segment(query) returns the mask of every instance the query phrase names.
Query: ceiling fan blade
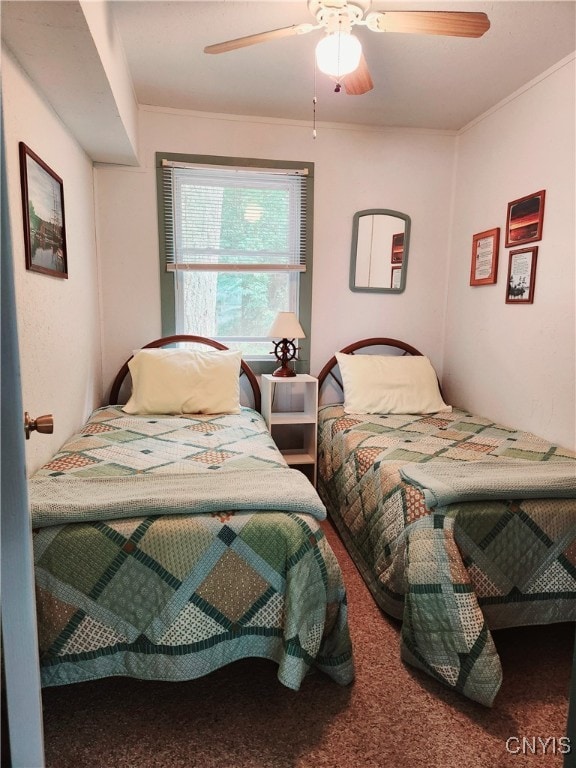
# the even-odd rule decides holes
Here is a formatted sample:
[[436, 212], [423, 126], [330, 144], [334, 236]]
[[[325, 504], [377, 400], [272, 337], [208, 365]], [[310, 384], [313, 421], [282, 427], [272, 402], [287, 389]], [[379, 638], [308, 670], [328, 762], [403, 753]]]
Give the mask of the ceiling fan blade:
[[343, 78], [343, 84], [347, 95], [361, 95], [373, 89], [373, 83], [364, 54], [362, 54], [359, 65], [354, 71]]
[[412, 11], [370, 12], [366, 18], [366, 25], [373, 31], [453, 36], [477, 38], [482, 36], [490, 27], [490, 21], [485, 13], [477, 12]]
[[204, 48], [204, 53], [215, 54], [222, 53], [257, 44], [270, 40], [294, 35], [307, 33], [318, 27], [308, 23], [303, 23], [290, 26], [226, 41], [221, 43], [210, 45]]

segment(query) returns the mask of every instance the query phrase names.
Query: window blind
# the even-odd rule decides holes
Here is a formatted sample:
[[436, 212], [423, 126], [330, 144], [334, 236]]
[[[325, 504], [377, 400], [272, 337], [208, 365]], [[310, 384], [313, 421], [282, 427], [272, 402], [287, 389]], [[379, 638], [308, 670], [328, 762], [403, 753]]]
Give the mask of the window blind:
[[164, 160], [162, 164], [166, 266], [167, 270], [270, 271], [306, 271], [306, 170], [262, 169], [182, 164]]

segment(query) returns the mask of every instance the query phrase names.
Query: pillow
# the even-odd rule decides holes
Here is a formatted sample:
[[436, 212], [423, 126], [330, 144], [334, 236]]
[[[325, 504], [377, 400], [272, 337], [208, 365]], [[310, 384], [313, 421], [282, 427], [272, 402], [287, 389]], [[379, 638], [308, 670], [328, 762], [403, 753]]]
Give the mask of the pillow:
[[399, 356], [353, 355], [337, 353], [336, 357], [340, 368], [344, 390], [344, 408], [347, 413], [358, 414], [378, 413], [385, 414], [421, 414], [441, 412], [450, 412], [453, 408], [445, 404], [440, 393], [436, 374], [428, 358], [423, 356]]
[[239, 396], [239, 380], [241, 352], [228, 350], [199, 350], [168, 348], [164, 349], [145, 349], [137, 351], [128, 364], [132, 379], [132, 395], [123, 409], [128, 414], [238, 413], [240, 409]]

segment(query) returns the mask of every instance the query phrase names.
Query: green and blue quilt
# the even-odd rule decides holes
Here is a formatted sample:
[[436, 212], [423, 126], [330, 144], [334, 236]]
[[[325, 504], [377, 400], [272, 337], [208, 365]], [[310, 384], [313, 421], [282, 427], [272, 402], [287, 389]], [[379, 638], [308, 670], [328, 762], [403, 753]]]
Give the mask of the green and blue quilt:
[[190, 680], [242, 658], [261, 657], [277, 662], [279, 681], [296, 691], [309, 670], [315, 666], [343, 685], [355, 678], [344, 585], [340, 568], [319, 524], [326, 512], [311, 484], [301, 473], [288, 467], [270, 437], [261, 415], [245, 407], [241, 413], [215, 416], [126, 416], [118, 406], [97, 409], [82, 430], [30, 479], [41, 674], [44, 687], [117, 675], [159, 680]]
[[[403, 659], [474, 700], [490, 707], [502, 683], [502, 668], [490, 630], [514, 626], [576, 621], [576, 455], [529, 434], [509, 429], [460, 410], [434, 415], [347, 415], [341, 405], [328, 405], [320, 409], [319, 444], [319, 493], [380, 608], [402, 621], [401, 650]], [[470, 500], [426, 506], [432, 495], [424, 486], [427, 466], [443, 464], [433, 487], [444, 489], [450, 467], [503, 467], [508, 460], [511, 468], [508, 480], [513, 488], [521, 482], [516, 474], [520, 462], [535, 470], [540, 462], [564, 464], [558, 499], [552, 491], [542, 492], [542, 498], [497, 497], [492, 487], [484, 500], [477, 487], [464, 490]], [[401, 474], [417, 476], [420, 482], [407, 482]], [[452, 496], [436, 492], [436, 498], [449, 500]]]

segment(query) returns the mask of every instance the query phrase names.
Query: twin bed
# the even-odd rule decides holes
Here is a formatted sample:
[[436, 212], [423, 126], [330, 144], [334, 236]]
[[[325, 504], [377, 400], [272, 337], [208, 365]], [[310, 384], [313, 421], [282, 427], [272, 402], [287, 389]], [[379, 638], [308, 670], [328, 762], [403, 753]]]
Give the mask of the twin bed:
[[[242, 658], [261, 657], [277, 662], [280, 682], [297, 691], [310, 668], [316, 667], [342, 685], [355, 679], [343, 575], [319, 524], [328, 512], [380, 608], [402, 621], [401, 650], [404, 659], [481, 704], [492, 705], [503, 676], [490, 630], [511, 626], [576, 621], [576, 456], [525, 433], [513, 431], [445, 405], [430, 363], [413, 347], [391, 339], [370, 339], [351, 345], [329, 361], [318, 377], [323, 400], [339, 399], [319, 408], [319, 496], [303, 475], [287, 466], [261, 418], [258, 382], [247, 364], [217, 342], [197, 337], [176, 336], [150, 343], [122, 367], [112, 387], [109, 405], [96, 410], [88, 421], [30, 481], [42, 682], [45, 687], [117, 675], [147, 679], [190, 680]], [[452, 470], [488, 467], [495, 472], [471, 485]], [[127, 404], [119, 406], [128, 372], [133, 379]], [[172, 346], [186, 342], [209, 347], [205, 353]], [[251, 395], [248, 404], [239, 404], [243, 387]]]
[[[256, 656], [277, 662], [279, 681], [296, 691], [312, 666], [321, 670], [341, 684], [350, 684], [354, 676], [345, 591], [340, 568], [319, 524], [326, 514], [313, 487], [299, 471], [289, 468], [273, 442], [258, 411], [260, 394], [255, 376], [244, 361], [215, 342], [197, 337], [175, 336], [153, 342], [131, 359], [132, 394], [124, 408], [116, 404], [129, 364], [124, 364], [113, 385], [109, 405], [95, 410], [88, 421], [30, 481], [42, 686], [60, 685], [111, 676], [177, 681], [196, 678], [237, 660]], [[251, 405], [239, 404], [247, 378]], [[192, 341], [196, 349], [164, 347]]]
[[[445, 404], [433, 372], [416, 349], [397, 340], [374, 338], [352, 344], [328, 362], [319, 376], [321, 398], [338, 400], [319, 409], [319, 492], [332, 519], [379, 607], [402, 621], [401, 652], [403, 659], [472, 699], [490, 707], [502, 683], [502, 669], [491, 631], [506, 627], [576, 621], [576, 455], [527, 433], [512, 430]], [[385, 396], [373, 385], [388, 383]], [[391, 357], [382, 370], [382, 352]], [[378, 352], [374, 358], [362, 352]]]

